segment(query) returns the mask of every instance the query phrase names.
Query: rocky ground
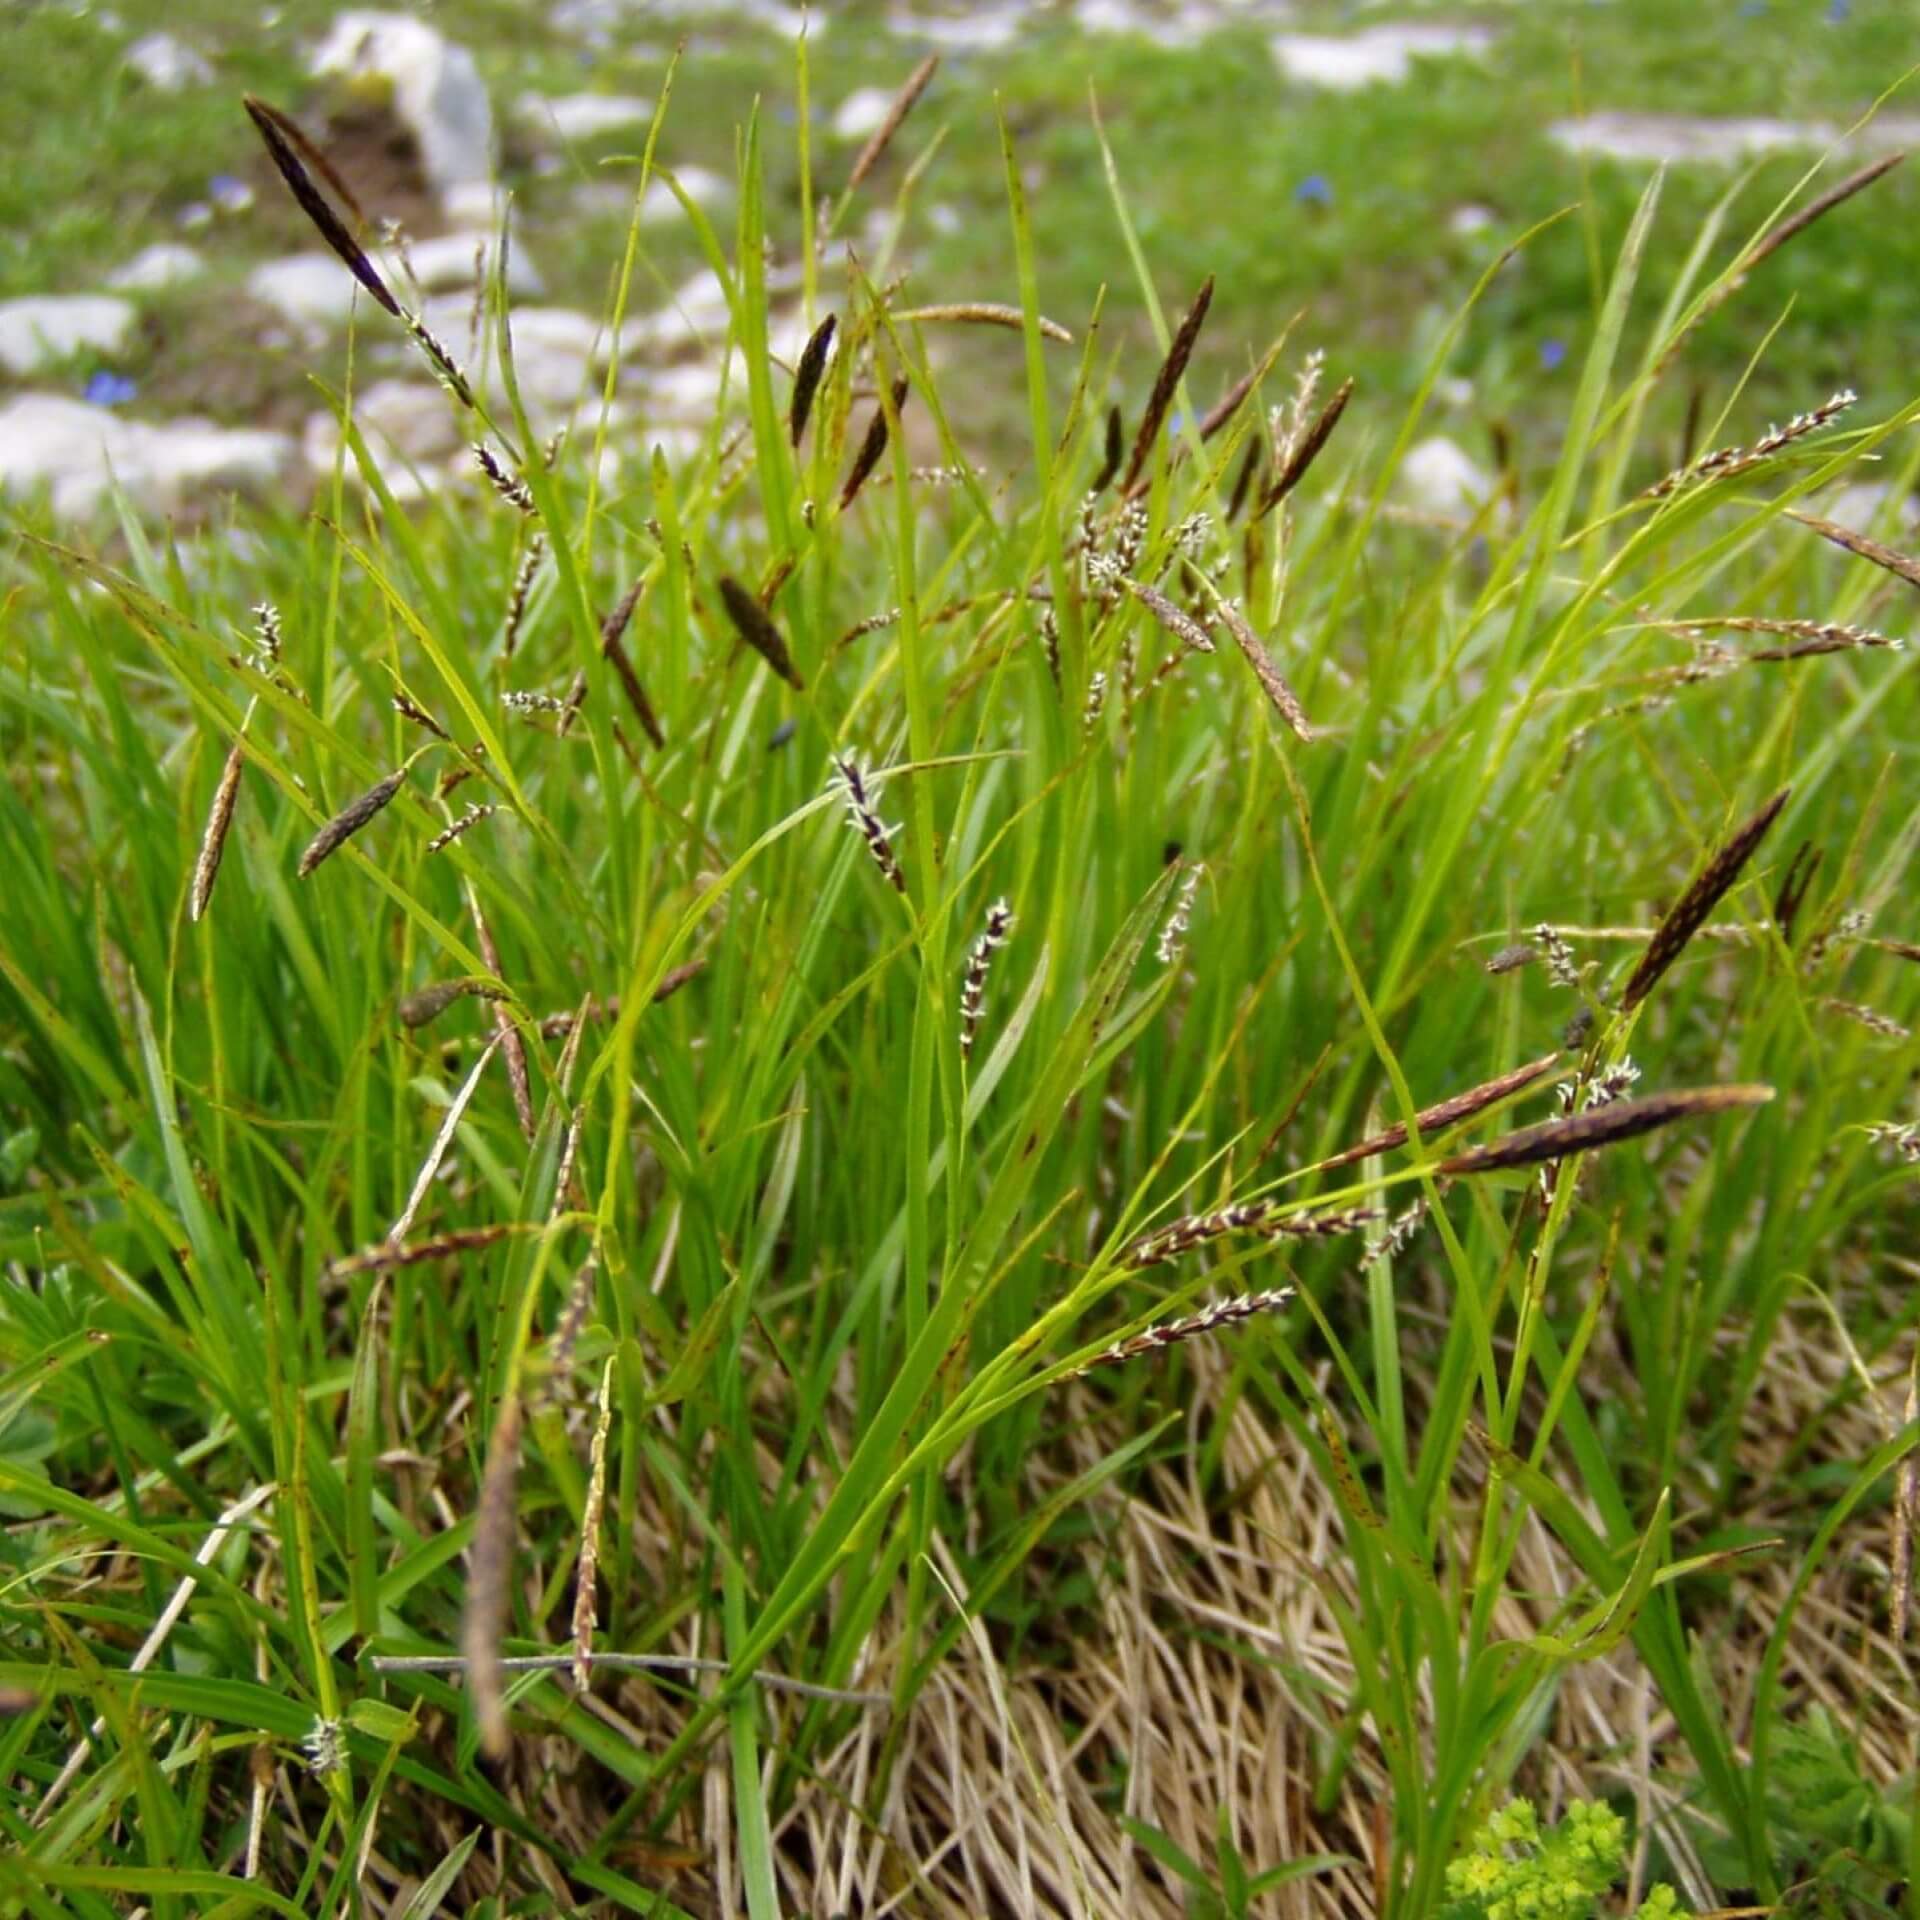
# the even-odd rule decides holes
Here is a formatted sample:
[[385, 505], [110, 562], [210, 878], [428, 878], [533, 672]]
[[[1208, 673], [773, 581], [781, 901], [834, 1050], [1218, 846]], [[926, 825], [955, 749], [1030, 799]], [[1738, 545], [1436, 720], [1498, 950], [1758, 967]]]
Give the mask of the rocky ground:
[[[221, 23], [208, 8], [147, 31], [105, 9], [74, 9], [68, 25], [111, 78], [115, 112], [156, 121], [200, 102], [221, 161], [185, 199], [179, 155], [124, 222], [125, 254], [109, 260], [98, 242], [58, 256], [19, 245], [11, 277], [56, 276], [0, 302], [0, 490], [44, 497], [63, 523], [98, 516], [116, 487], [140, 511], [203, 515], [228, 488], [296, 495], [335, 472], [351, 335], [353, 413], [408, 495], [465, 472], [453, 418], [407, 346], [302, 222], [247, 133], [236, 96], [250, 80], [302, 117], [384, 233], [386, 269], [455, 350], [484, 358], [479, 293], [507, 228], [516, 362], [532, 408], [551, 427], [602, 396], [614, 361], [612, 424], [628, 447], [697, 440], [725, 380], [726, 302], [664, 180], [639, 201], [635, 303], [616, 341], [604, 322], [611, 266], [624, 252], [637, 166], [675, 42], [684, 52], [662, 160], [731, 240], [731, 127], [760, 88], [777, 120], [792, 124], [793, 40], [806, 25], [813, 73], [816, 175], [832, 181], [880, 122], [899, 78], [926, 52], [941, 54], [947, 97], [985, 100], [1025, 59], [1077, 50], [1099, 71], [1116, 146], [1158, 138], [1159, 89], [1203, 86], [1223, 75], [1277, 116], [1331, 125], [1428, 112], [1438, 96], [1494, 101], [1530, 25], [1497, 8], [1457, 16], [1250, 0], [1113, 0], [804, 11], [763, 0], [673, 9], [622, 0], [559, 0], [519, 60], [503, 61], [504, 23], [482, 7], [444, 8], [427, 18], [368, 10]], [[1347, 290], [1370, 350], [1407, 365], [1415, 336], [1514, 228], [1520, 205], [1463, 197], [1437, 155], [1423, 220], [1439, 251], [1411, 315], [1379, 292], [1390, 265], [1369, 257], [1359, 182], [1330, 150], [1326, 169], [1290, 165], [1285, 209], [1305, 231], [1288, 269]], [[1573, 179], [1609, 162], [1624, 191], [1665, 161], [1717, 192], [1738, 162], [1887, 151], [1915, 135], [1914, 122], [1891, 113], [1850, 134], [1846, 113], [1696, 113], [1586, 102], [1529, 130]], [[1552, 319], [1553, 285], [1506, 297], [1534, 349], [1493, 353], [1481, 383], [1449, 381], [1438, 397], [1458, 418], [1409, 465], [1416, 507], [1455, 513], [1491, 488], [1483, 388], [1560, 374], [1579, 318]], [[960, 188], [878, 209], [848, 240], [866, 259], [931, 275], [935, 298], [1009, 297], [1009, 284], [979, 284], [995, 181], [969, 177], [964, 124]], [[1027, 145], [1039, 191], [1106, 216], [1104, 183], [1085, 143], [1052, 133]], [[775, 283], [798, 295], [785, 208]], [[1147, 166], [1143, 228], [1166, 226]], [[989, 440], [998, 400], [986, 399], [979, 423]], [[950, 132], [934, 112], [920, 139]]]

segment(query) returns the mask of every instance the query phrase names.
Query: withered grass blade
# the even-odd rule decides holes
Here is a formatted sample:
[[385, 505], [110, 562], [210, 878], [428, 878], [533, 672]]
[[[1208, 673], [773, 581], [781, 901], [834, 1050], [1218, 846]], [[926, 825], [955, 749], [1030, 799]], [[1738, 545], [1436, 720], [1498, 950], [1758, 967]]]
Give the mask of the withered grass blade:
[[790, 406], [790, 427], [791, 443], [797, 450], [804, 435], [821, 379], [827, 366], [837, 326], [837, 316], [829, 313], [807, 340], [796, 368]]
[[940, 55], [929, 54], [915, 67], [894, 97], [881, 123], [856, 158], [845, 191], [845, 197], [851, 197], [884, 155], [904, 121], [932, 79], [938, 67]]
[[[317, 150], [286, 116], [251, 93], [242, 101], [290, 192], [332, 250], [384, 309], [397, 318], [404, 318], [401, 307], [374, 264], [314, 182], [302, 154], [321, 160]], [[354, 204], [334, 169], [319, 161], [328, 179], [350, 206]]]
[[379, 814], [396, 797], [408, 769], [403, 766], [358, 797], [322, 826], [303, 852], [297, 866], [298, 877], [306, 877]]
[[721, 598], [730, 619], [742, 639], [759, 654], [780, 677], [797, 690], [803, 689], [804, 684], [794, 665], [786, 643], [777, 626], [753, 593], [730, 575], [721, 575], [718, 584]]
[[1651, 934], [1647, 949], [1624, 989], [1621, 1010], [1629, 1013], [1647, 996], [1733, 885], [1791, 794], [1791, 788], [1782, 788], [1725, 841]]
[[462, 1648], [475, 1717], [484, 1751], [495, 1761], [504, 1757], [509, 1746], [500, 1646], [509, 1618], [511, 1577], [517, 1531], [517, 1482], [519, 1466], [521, 1413], [517, 1398], [509, 1397], [502, 1405], [491, 1439], [480, 1488], [471, 1553], [471, 1573], [462, 1627]]
[[1270, 702], [1283, 721], [1303, 743], [1311, 743], [1318, 735], [1297, 697], [1240, 609], [1224, 597], [1219, 603], [1222, 616]]
[[1913, 587], [1920, 588], [1920, 563], [1878, 542], [1831, 521], [1790, 509], [1791, 517], [1813, 530], [1829, 541], [1893, 574]]
[[1541, 1164], [1624, 1141], [1683, 1120], [1767, 1104], [1774, 1096], [1774, 1088], [1765, 1085], [1733, 1084], [1657, 1093], [1637, 1100], [1624, 1100], [1539, 1123], [1442, 1161], [1435, 1171], [1446, 1176], [1478, 1174]]
[[1160, 368], [1136, 434], [1122, 490], [1131, 491], [1151, 455], [1173, 399], [1190, 360], [1213, 296], [1214, 282], [1211, 274], [1200, 288], [1174, 336]]
[[1274, 509], [1298, 487], [1330, 438], [1345, 410], [1354, 389], [1354, 382], [1350, 377], [1337, 390], [1292, 451], [1286, 463], [1255, 507], [1252, 518], [1257, 521]]
[[[1562, 1056], [1557, 1051], [1542, 1056], [1519, 1067], [1419, 1111], [1416, 1117], [1422, 1135], [1438, 1132], [1465, 1121], [1534, 1084], [1552, 1072]], [[1315, 1163], [1314, 1171], [1330, 1171], [1403, 1146], [1409, 1137], [1407, 1126], [1397, 1123], [1323, 1161]]]

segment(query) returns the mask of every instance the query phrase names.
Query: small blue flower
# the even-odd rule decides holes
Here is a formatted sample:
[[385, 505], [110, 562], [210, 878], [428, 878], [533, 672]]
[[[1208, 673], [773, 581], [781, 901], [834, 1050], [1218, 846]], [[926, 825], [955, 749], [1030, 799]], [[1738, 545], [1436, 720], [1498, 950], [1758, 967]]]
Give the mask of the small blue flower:
[[1331, 206], [1334, 199], [1334, 190], [1331, 182], [1325, 174], [1316, 171], [1305, 176], [1295, 187], [1293, 197], [1298, 204], [1326, 207]]
[[103, 407], [114, 407], [129, 403], [137, 397], [137, 387], [131, 379], [119, 374], [103, 370], [91, 374], [83, 390], [86, 402]]
[[1850, 0], [1830, 0], [1826, 16], [1829, 24], [1840, 24], [1846, 22], [1850, 16], [1851, 9]]
[[1764, 16], [1768, 10], [1768, 0], [1742, 0], [1737, 10], [1739, 18], [1752, 19]]
[[1553, 372], [1563, 365], [1567, 357], [1568, 350], [1566, 342], [1556, 337], [1549, 337], [1542, 340], [1539, 347], [1539, 362], [1544, 371]]
[[1176, 408], [1171, 411], [1167, 421], [1165, 431], [1166, 437], [1170, 443], [1177, 441], [1186, 429], [1190, 417], [1185, 410]]
[[255, 196], [252, 187], [236, 176], [222, 172], [211, 177], [208, 183], [208, 195], [213, 204], [223, 213], [236, 214], [246, 212], [254, 203]]

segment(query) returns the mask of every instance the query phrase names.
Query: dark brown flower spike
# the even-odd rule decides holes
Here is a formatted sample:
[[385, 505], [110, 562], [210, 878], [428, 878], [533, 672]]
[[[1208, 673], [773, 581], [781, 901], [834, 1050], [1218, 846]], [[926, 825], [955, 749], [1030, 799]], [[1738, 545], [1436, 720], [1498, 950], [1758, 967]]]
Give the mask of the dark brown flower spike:
[[1681, 1120], [1765, 1104], [1774, 1097], [1774, 1088], [1764, 1085], [1736, 1084], [1669, 1091], [1634, 1100], [1621, 1100], [1531, 1126], [1444, 1160], [1435, 1171], [1446, 1176], [1477, 1174], [1529, 1166], [1557, 1160], [1642, 1135]]
[[1736, 830], [1718, 850], [1654, 930], [1646, 950], [1622, 993], [1621, 1010], [1629, 1013], [1643, 1001], [1733, 885], [1790, 795], [1791, 788], [1783, 788]]
[[1235, 521], [1244, 505], [1260, 465], [1266, 444], [1265, 436], [1257, 431], [1249, 435], [1246, 452], [1242, 460], [1231, 494], [1226, 514], [1227, 522]]
[[316, 159], [332, 185], [351, 206], [352, 200], [334, 170], [321, 161], [316, 148], [287, 117], [251, 93], [242, 100], [273, 161], [295, 199], [328, 244], [381, 307], [397, 318], [404, 318], [402, 308], [367, 255], [314, 182], [302, 154]]
[[1312, 742], [1317, 736], [1317, 731], [1309, 720], [1298, 699], [1240, 609], [1230, 600], [1222, 598], [1219, 603], [1222, 616], [1272, 705], [1285, 723], [1302, 742]]
[[722, 575], [718, 583], [720, 595], [729, 617], [742, 639], [759, 654], [780, 677], [797, 690], [804, 689], [804, 683], [794, 665], [786, 643], [777, 626], [753, 593], [729, 575]]
[[827, 366], [837, 326], [837, 316], [829, 313], [807, 340], [796, 368], [790, 406], [790, 432], [792, 445], [797, 449], [803, 437], [821, 379]]
[[1151, 455], [1173, 399], [1190, 359], [1213, 296], [1214, 280], [1210, 275], [1200, 288], [1174, 336], [1159, 371], [1136, 434], [1122, 490], [1131, 491]]
[[1106, 418], [1104, 453], [1101, 467], [1090, 487], [1090, 493], [1097, 496], [1111, 484], [1118, 472], [1124, 454], [1122, 414], [1118, 404], [1109, 406]]
[[[1419, 1111], [1416, 1117], [1422, 1135], [1442, 1131], [1482, 1112], [1541, 1080], [1553, 1071], [1561, 1056], [1555, 1051]], [[1315, 1165], [1315, 1171], [1330, 1171], [1403, 1146], [1410, 1135], [1405, 1124], [1395, 1124]]]
[[[839, 496], [839, 505], [843, 510], [849, 506], [869, 477], [885, 451], [889, 436], [887, 409], [877, 405]], [[894, 382], [892, 390], [892, 411], [897, 415], [904, 405], [909, 391], [909, 382], [904, 376]]]
[[1901, 150], [1880, 157], [1840, 181], [1827, 191], [1779, 223], [1760, 239], [1740, 265], [1738, 273], [1741, 279], [1765, 259], [1830, 211], [1873, 184], [1907, 158], [1906, 151]]
[[930, 82], [939, 64], [939, 54], [931, 54], [924, 58], [914, 69], [893, 99], [883, 120], [856, 158], [843, 197], [851, 197], [883, 156], [903, 122]]
[[1297, 488], [1333, 433], [1353, 393], [1354, 381], [1349, 377], [1334, 394], [1292, 451], [1285, 465], [1256, 505], [1253, 515], [1254, 520], [1262, 518], [1285, 499]]
[[304, 878], [333, 854], [346, 841], [362, 829], [392, 801], [405, 779], [410, 761], [359, 796], [323, 825], [301, 855], [297, 868], [298, 877]]

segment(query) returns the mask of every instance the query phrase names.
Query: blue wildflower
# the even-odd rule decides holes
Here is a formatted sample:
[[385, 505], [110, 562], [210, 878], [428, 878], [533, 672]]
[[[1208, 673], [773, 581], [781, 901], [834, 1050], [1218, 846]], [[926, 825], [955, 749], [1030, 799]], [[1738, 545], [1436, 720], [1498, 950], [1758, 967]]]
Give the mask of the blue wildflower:
[[1543, 370], [1549, 372], [1557, 370], [1566, 361], [1568, 350], [1566, 342], [1556, 337], [1549, 337], [1542, 340], [1539, 347], [1539, 361]]
[[129, 403], [137, 397], [137, 387], [132, 380], [122, 375], [104, 370], [93, 373], [85, 383], [84, 398], [88, 403], [104, 407], [114, 407]]
[[1331, 182], [1325, 174], [1317, 171], [1306, 175], [1295, 187], [1293, 197], [1298, 204], [1326, 207], [1331, 206], [1334, 198], [1334, 190]]
[[224, 213], [235, 214], [246, 212], [254, 203], [254, 191], [245, 181], [234, 175], [222, 172], [212, 176], [208, 183], [208, 196], [214, 206]]
[[1826, 17], [1829, 24], [1841, 24], [1848, 20], [1851, 11], [1850, 0], [1830, 0]]

